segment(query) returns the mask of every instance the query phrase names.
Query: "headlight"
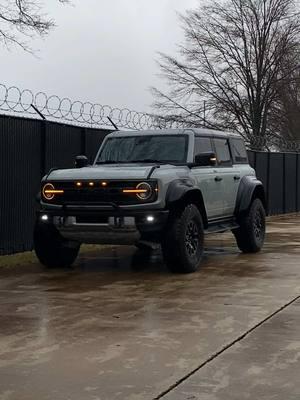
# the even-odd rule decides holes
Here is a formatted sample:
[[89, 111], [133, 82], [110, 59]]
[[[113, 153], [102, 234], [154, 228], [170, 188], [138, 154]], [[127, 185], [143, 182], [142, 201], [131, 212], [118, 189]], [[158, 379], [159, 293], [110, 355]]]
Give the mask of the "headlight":
[[56, 190], [53, 184], [51, 183], [47, 183], [43, 186], [42, 190], [42, 194], [44, 199], [48, 200], [52, 200], [55, 196], [57, 194], [63, 194], [64, 192], [64, 190]]
[[137, 194], [136, 194], [139, 199], [143, 200], [147, 200], [151, 197], [153, 193], [153, 189], [152, 188], [148, 183], [144, 182], [143, 182], [139, 184], [138, 184], [136, 188], [137, 190]]
[[[153, 195], [154, 194], [154, 189], [149, 183], [145, 182], [142, 182], [138, 184], [135, 189], [125, 189], [124, 188], [123, 193], [130, 194], [135, 194], [138, 198], [139, 199], [145, 201], [149, 200]], [[156, 192], [158, 190], [156, 189], [155, 189]]]

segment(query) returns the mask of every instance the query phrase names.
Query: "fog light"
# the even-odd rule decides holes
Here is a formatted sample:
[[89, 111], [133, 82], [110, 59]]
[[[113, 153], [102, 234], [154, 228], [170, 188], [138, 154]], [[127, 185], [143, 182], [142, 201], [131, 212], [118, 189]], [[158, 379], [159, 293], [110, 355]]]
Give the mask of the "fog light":
[[42, 221], [48, 221], [49, 219], [48, 215], [42, 215], [41, 218]]
[[146, 217], [147, 222], [154, 222], [155, 219], [154, 216], [150, 215]]

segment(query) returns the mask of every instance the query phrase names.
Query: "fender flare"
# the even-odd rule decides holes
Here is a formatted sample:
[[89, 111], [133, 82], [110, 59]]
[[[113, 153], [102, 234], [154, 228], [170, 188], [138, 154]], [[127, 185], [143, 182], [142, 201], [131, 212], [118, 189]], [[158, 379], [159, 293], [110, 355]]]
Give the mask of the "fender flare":
[[238, 218], [240, 215], [248, 210], [254, 198], [259, 198], [262, 202], [267, 213], [267, 208], [266, 197], [264, 188], [263, 183], [254, 176], [244, 176], [239, 184], [234, 215]]
[[202, 193], [199, 187], [195, 186], [194, 182], [190, 179], [179, 179], [170, 183], [166, 195], [166, 207], [170, 208], [177, 203], [184, 202], [188, 202], [190, 201], [195, 203], [198, 207], [201, 213], [203, 220], [204, 226], [207, 226], [207, 215]]

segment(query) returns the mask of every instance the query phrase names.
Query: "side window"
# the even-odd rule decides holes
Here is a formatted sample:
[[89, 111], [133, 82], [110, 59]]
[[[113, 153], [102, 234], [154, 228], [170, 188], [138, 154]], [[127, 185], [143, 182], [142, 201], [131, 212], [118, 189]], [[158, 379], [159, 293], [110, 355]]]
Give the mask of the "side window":
[[231, 144], [231, 148], [232, 152], [233, 160], [235, 164], [248, 163], [248, 159], [247, 152], [245, 147], [244, 142], [242, 139], [232, 139], [230, 140]]
[[197, 137], [196, 135], [195, 139], [194, 150], [194, 156], [201, 153], [212, 153], [213, 151], [211, 140], [209, 137]]
[[232, 165], [231, 157], [230, 152], [228, 139], [216, 138], [214, 138], [214, 143], [215, 145], [217, 158], [220, 165]]

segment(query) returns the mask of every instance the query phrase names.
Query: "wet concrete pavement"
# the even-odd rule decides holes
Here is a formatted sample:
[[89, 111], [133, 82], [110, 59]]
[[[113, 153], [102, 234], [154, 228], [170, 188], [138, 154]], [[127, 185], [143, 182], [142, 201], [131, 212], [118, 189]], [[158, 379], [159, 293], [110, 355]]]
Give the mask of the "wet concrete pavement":
[[268, 226], [267, 242], [263, 251], [256, 255], [243, 255], [238, 252], [231, 234], [208, 237], [206, 256], [202, 267], [197, 273], [189, 275], [171, 275], [161, 263], [159, 255], [153, 257], [150, 261], [133, 259], [134, 248], [111, 248], [81, 256], [72, 270], [45, 271], [39, 264], [0, 270], [0, 400], [69, 400], [129, 400], [161, 398], [171, 400], [279, 399], [300, 400], [300, 394], [300, 277], [300, 216], [272, 220]]

